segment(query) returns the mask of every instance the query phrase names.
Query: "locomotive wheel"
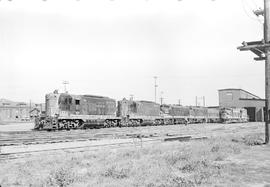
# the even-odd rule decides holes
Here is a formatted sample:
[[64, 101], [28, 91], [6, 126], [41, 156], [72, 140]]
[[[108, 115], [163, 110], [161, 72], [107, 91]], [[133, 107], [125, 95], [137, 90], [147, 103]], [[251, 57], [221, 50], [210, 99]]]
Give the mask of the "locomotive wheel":
[[59, 130], [63, 129], [64, 125], [62, 121], [61, 120], [58, 124], [58, 128]]
[[109, 127], [109, 120], [105, 120], [104, 123], [104, 127], [107, 128]]
[[75, 120], [74, 124], [74, 128], [77, 129], [78, 128], [80, 124], [79, 120]]
[[72, 123], [73, 122], [69, 121], [67, 123], [67, 130], [73, 129], [72, 128]]
[[132, 123], [132, 127], [136, 127], [137, 125], [137, 120], [132, 120], [131, 123]]
[[61, 126], [61, 129], [65, 129], [66, 127], [66, 120], [63, 120], [62, 123], [63, 126]]
[[117, 127], [117, 125], [116, 121], [111, 121], [112, 126], [111, 124], [112, 127]]

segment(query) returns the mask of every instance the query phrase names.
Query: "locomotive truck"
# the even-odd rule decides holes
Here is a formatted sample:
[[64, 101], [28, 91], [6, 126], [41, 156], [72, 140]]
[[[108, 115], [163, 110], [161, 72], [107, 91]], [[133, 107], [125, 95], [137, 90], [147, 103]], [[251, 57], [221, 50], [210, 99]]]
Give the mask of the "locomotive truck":
[[45, 99], [45, 114], [39, 116], [35, 121], [35, 125], [34, 129], [39, 130], [83, 129], [90, 128], [100, 128], [134, 126], [159, 125], [170, 125], [196, 123], [214, 123], [221, 122], [225, 123], [238, 122], [247, 122], [248, 120], [247, 111], [242, 108], [212, 108], [188, 106], [172, 105], [160, 105], [154, 102], [148, 101], [136, 101], [124, 99], [118, 102], [114, 99], [107, 97], [91, 95], [75, 95], [67, 93], [58, 93], [58, 91], [54, 91], [53, 93], [46, 94]]

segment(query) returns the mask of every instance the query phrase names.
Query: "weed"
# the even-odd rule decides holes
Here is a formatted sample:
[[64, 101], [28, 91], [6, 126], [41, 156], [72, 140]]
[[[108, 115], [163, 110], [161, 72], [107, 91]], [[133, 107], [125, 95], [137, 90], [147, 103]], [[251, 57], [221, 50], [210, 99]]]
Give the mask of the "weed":
[[[10, 179], [0, 168], [0, 182], [7, 186], [13, 185], [30, 186], [60, 186], [60, 187], [76, 185], [83, 186], [139, 186], [160, 187], [164, 186], [177, 187], [212, 186], [216, 184], [224, 184], [228, 181], [235, 184], [244, 179], [239, 179], [233, 176], [244, 176], [247, 170], [239, 168], [239, 164], [233, 165], [227, 159], [228, 156], [240, 153], [245, 145], [243, 139], [238, 144], [229, 140], [220, 138], [216, 138], [203, 141], [189, 142], [184, 143], [174, 142], [141, 148], [126, 148], [114, 150], [102, 150], [94, 152], [90, 152], [71, 154], [65, 154], [53, 156], [42, 156], [35, 161], [32, 157], [29, 162], [24, 162], [16, 165], [12, 165], [13, 171], [8, 171], [10, 176], [16, 172], [16, 177]], [[247, 139], [252, 140], [248, 136]]]
[[185, 179], [187, 178], [176, 176], [178, 177], [173, 178], [173, 180], [172, 180], [174, 184], [177, 184], [172, 186], [185, 187], [195, 187], [194, 181], [193, 183], [191, 180]]
[[57, 168], [57, 169], [51, 172], [47, 179], [46, 183], [51, 186], [54, 186], [65, 187], [75, 182], [76, 177], [74, 172], [73, 172], [71, 168], [67, 167], [64, 166], [64, 167]]
[[231, 142], [232, 141], [233, 142], [240, 143], [244, 143], [246, 145], [251, 146], [260, 145], [264, 144], [263, 134], [259, 133], [255, 133], [257, 134], [250, 134], [243, 137], [238, 138], [240, 137], [232, 138]]
[[260, 145], [264, 144], [264, 141], [261, 135], [257, 134], [253, 135], [248, 135], [244, 137], [244, 144], [249, 146]]

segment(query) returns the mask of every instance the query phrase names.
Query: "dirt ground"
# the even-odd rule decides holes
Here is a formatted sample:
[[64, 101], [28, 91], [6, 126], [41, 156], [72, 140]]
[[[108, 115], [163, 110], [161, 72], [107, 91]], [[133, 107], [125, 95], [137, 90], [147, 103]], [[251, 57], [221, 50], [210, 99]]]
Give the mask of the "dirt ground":
[[34, 127], [34, 123], [32, 122], [25, 122], [23, 123], [11, 123], [3, 125], [0, 124], [0, 132], [13, 131], [29, 131], [33, 129]]
[[[197, 136], [207, 136], [209, 140], [201, 140], [186, 142], [156, 142], [152, 144], [134, 144], [128, 147], [110, 147], [95, 149], [75, 151], [60, 151], [56, 153], [45, 153], [32, 155], [28, 155], [27, 158], [11, 160], [0, 160], [0, 185], [3, 186], [148, 186], [239, 186], [247, 186], [270, 187], [270, 146], [262, 144], [264, 140], [264, 123], [249, 123], [247, 124], [210, 124], [182, 126], [146, 127], [119, 129], [125, 133], [142, 133], [177, 134]], [[94, 132], [114, 132], [118, 129], [99, 129]], [[120, 138], [113, 141], [122, 141]]]

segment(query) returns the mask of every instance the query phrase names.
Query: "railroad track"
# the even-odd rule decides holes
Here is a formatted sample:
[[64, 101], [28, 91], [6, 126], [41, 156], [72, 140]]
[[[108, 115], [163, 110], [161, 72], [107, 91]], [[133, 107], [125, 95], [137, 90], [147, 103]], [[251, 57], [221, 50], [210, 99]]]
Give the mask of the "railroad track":
[[0, 132], [0, 146], [4, 146], [19, 145], [23, 144], [26, 145], [35, 144], [54, 143], [67, 142], [88, 140], [109, 139], [120, 138], [124, 139], [125, 138], [129, 138], [133, 133], [140, 134], [143, 136], [148, 137], [160, 136], [166, 133], [175, 133], [175, 129], [169, 130], [164, 130], [167, 132], [163, 132], [157, 129], [146, 127], [139, 127], [133, 128], [128, 127], [124, 128], [120, 128], [100, 129], [82, 130], [62, 131], [55, 131], [51, 132], [43, 131], [28, 131]]
[[[263, 130], [263, 124], [259, 124], [249, 123], [251, 124], [215, 125], [209, 125], [201, 126], [203, 125], [183, 126], [165, 126], [129, 128], [117, 128], [84, 130], [64, 131], [46, 132], [42, 131], [6, 132], [0, 132], [0, 160], [23, 158], [30, 154], [31, 155], [47, 152], [51, 152], [53, 154], [58, 151], [63, 151], [72, 152], [90, 150], [109, 147], [114, 147], [129, 146], [137, 144], [139, 146], [148, 142], [162, 141], [175, 139], [176, 140], [180, 137], [184, 137], [191, 136], [187, 139], [194, 139], [202, 137], [206, 137], [221, 136], [228, 133], [232, 133], [236, 136], [236, 133], [241, 134], [249, 132], [259, 132]], [[104, 143], [97, 143], [102, 142]]]
[[151, 144], [160, 142], [177, 141], [187, 141], [196, 140], [207, 139], [207, 137], [202, 137], [180, 136], [171, 136], [166, 138], [162, 137], [150, 138], [144, 138], [136, 136], [132, 137], [134, 138], [126, 139], [110, 140], [110, 142], [98, 141], [90, 143], [90, 142], [87, 143], [83, 145], [70, 145], [55, 147], [47, 147], [49, 146], [37, 149], [26, 149], [28, 148], [19, 149], [11, 151], [5, 150], [5, 152], [0, 154], [0, 161], [8, 160], [13, 159], [18, 159], [25, 158], [29, 156], [38, 155], [45, 152], [52, 154], [56, 154], [60, 152], [58, 151], [63, 151], [71, 153], [74, 152], [82, 152], [93, 151], [103, 149], [116, 149], [124, 147], [132, 147], [130, 146], [142, 147]]
[[233, 132], [244, 131], [253, 128], [257, 129], [257, 124], [235, 124], [231, 125], [213, 124], [203, 124], [184, 126], [179, 125], [167, 126], [161, 126], [139, 127], [133, 128], [129, 127], [127, 128], [116, 128], [83, 130], [61, 131], [48, 132], [46, 131], [30, 131], [0, 132], [0, 146], [28, 145], [36, 144], [55, 143], [69, 142], [78, 141], [84, 141], [106, 139], [120, 139], [130, 138], [134, 134], [140, 134], [141, 136], [148, 137], [164, 136], [168, 134], [174, 134], [179, 136], [183, 135], [192, 135], [207, 134], [211, 133], [214, 134], [235, 131]]

